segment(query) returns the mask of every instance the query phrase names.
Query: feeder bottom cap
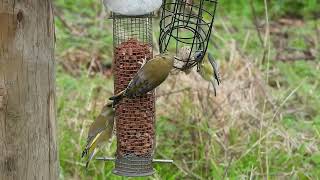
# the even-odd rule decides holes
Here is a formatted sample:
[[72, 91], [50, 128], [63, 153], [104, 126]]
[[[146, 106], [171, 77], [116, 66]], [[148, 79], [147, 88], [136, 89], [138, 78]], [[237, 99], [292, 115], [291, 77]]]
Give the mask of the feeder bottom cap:
[[116, 169], [114, 169], [113, 172], [113, 174], [121, 176], [134, 177], [150, 176], [154, 174], [155, 172], [155, 170], [153, 169], [151, 170], [153, 171], [140, 173], [138, 172], [129, 172], [123, 171]]

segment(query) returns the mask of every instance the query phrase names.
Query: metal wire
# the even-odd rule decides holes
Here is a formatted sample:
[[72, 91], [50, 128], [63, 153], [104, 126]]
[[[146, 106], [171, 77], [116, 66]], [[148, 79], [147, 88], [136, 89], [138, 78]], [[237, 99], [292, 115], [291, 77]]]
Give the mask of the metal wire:
[[152, 14], [136, 16], [129, 16], [121, 15], [113, 13], [112, 15], [113, 21], [113, 37], [114, 47], [116, 47], [122, 43], [127, 41], [130, 39], [135, 39], [142, 43], [146, 43], [150, 45], [152, 48], [152, 19], [153, 15]]
[[[175, 162], [173, 160], [161, 159], [153, 159], [152, 162], [155, 163], [171, 163]], [[115, 161], [116, 159], [112, 157], [97, 157], [96, 160], [105, 161]]]
[[160, 52], [162, 53], [168, 50], [174, 49], [177, 54], [178, 50], [184, 46], [189, 46], [191, 49], [188, 60], [180, 60], [184, 62], [184, 67], [179, 67], [175, 66], [175, 68], [182, 69], [182, 70], [191, 68], [202, 62], [200, 61], [196, 62], [190, 58], [192, 54], [198, 50], [202, 50], [205, 55], [207, 49], [213, 26], [214, 18], [217, 4], [217, 0], [200, 0], [189, 5], [185, 0], [164, 0], [161, 9], [162, 10], [160, 24], [160, 31], [159, 42]]
[[[152, 165], [153, 156], [155, 145], [155, 98], [154, 93], [149, 93], [142, 96], [133, 98], [124, 98], [116, 107], [116, 123], [117, 145], [117, 150], [114, 173], [123, 176], [145, 176], [153, 174], [154, 172]], [[152, 35], [152, 14], [140, 16], [126, 16], [115, 14], [112, 15], [113, 21], [114, 62], [113, 66], [115, 83], [114, 85], [116, 94], [125, 89], [130, 81], [140, 68], [141, 66], [140, 62], [144, 59], [149, 60], [151, 59], [153, 54]]]

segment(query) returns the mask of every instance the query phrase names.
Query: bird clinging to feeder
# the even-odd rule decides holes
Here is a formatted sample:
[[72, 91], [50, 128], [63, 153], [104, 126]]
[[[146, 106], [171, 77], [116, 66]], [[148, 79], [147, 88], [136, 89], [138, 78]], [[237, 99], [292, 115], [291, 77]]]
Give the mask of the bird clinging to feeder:
[[[140, 96], [135, 96], [131, 98], [124, 98], [115, 108], [115, 113], [117, 144], [117, 148], [115, 156], [115, 167], [112, 173], [122, 176], [146, 176], [154, 174], [153, 163], [153, 157], [155, 146], [155, 93], [149, 84], [142, 84], [146, 82], [136, 81], [134, 77], [141, 77], [143, 81], [150, 76], [138, 72], [141, 68], [140, 59], [146, 59], [146, 63], [142, 69], [148, 69], [149, 63], [153, 65], [153, 53], [152, 12], [161, 6], [163, 0], [104, 0], [104, 5], [112, 11], [113, 27], [113, 32], [114, 58], [113, 62], [114, 84], [114, 94], [121, 94], [116, 100], [121, 99], [122, 95], [121, 92], [131, 92], [130, 96], [139, 93], [143, 94]], [[130, 91], [128, 85], [137, 87], [134, 83], [139, 85], [136, 92]], [[140, 85], [144, 85], [142, 89]], [[141, 93], [151, 91], [148, 93]], [[150, 82], [154, 82], [152, 79]]]
[[212, 83], [212, 85], [214, 89], [215, 96], [217, 95], [216, 91], [216, 87], [215, 82], [216, 81], [219, 86], [221, 83], [221, 79], [218, 65], [216, 61], [214, 59], [211, 53], [207, 52], [203, 60], [200, 65], [198, 73], [202, 76], [202, 78]]
[[108, 99], [113, 100], [113, 106], [115, 106], [119, 101], [125, 97], [130, 98], [140, 96], [149, 92], [154, 89], [162, 83], [168, 76], [170, 72], [173, 67], [175, 57], [174, 56], [167, 53], [165, 54], [157, 55], [152, 59], [145, 63], [139, 70], [134, 77], [129, 83], [126, 89]]
[[115, 113], [111, 103], [109, 103], [104, 106], [96, 119], [90, 126], [87, 138], [87, 143], [84, 150], [82, 154], [82, 158], [83, 157], [87, 155], [89, 156], [86, 165], [87, 168], [90, 161], [95, 155], [97, 151], [96, 148], [100, 146], [107, 141], [112, 137], [113, 128], [114, 124], [114, 115]]
[[[155, 135], [155, 93], [153, 90], [163, 82], [167, 77], [173, 66], [178, 69], [185, 70], [189, 69], [200, 63], [206, 50], [211, 31], [214, 13], [210, 12], [212, 7], [215, 11], [216, 0], [199, 0], [194, 2], [182, 0], [104, 0], [105, 6], [112, 11], [113, 27], [114, 60], [113, 62], [114, 84], [114, 92], [115, 96], [111, 97], [115, 106], [115, 113], [117, 144], [117, 148], [113, 173], [122, 176], [148, 176], [154, 173], [153, 165], [156, 136]], [[152, 12], [158, 8], [163, 3], [162, 9], [161, 28], [159, 40], [160, 46], [160, 55], [153, 58]], [[176, 47], [176, 56], [165, 54], [165, 52], [174, 50], [166, 48], [173, 42], [177, 45], [169, 47]], [[179, 58], [178, 51], [182, 46], [181, 45], [190, 47], [186, 54]], [[176, 59], [185, 59], [185, 63], [180, 67], [176, 67], [174, 63]], [[146, 59], [146, 62], [141, 68], [140, 59]], [[202, 16], [212, 17], [208, 22]]]
[[191, 72], [192, 68], [185, 68], [189, 60], [197, 62], [201, 62], [201, 61], [203, 57], [203, 51], [201, 50], [196, 51], [191, 57], [190, 54], [192, 53], [191, 48], [190, 46], [184, 46], [178, 50], [178, 53], [176, 57], [177, 61], [175, 61], [174, 66], [181, 70], [187, 74], [189, 74]]

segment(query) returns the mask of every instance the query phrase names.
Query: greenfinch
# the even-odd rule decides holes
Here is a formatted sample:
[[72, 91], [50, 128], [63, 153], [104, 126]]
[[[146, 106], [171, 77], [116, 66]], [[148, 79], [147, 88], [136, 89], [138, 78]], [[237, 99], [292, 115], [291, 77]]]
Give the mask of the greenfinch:
[[204, 79], [212, 83], [214, 89], [215, 95], [216, 97], [216, 88], [215, 81], [217, 81], [217, 84], [220, 85], [221, 83], [221, 79], [219, 71], [217, 62], [214, 59], [211, 53], [208, 52], [204, 57], [200, 65], [199, 72], [199, 73], [202, 77]]
[[95, 155], [97, 151], [97, 148], [101, 146], [102, 144], [111, 139], [113, 131], [114, 121], [114, 117], [115, 113], [111, 103], [108, 103], [110, 104], [106, 104], [102, 109], [101, 112], [96, 119], [90, 126], [87, 138], [87, 142], [85, 148], [82, 153], [82, 157], [86, 156], [87, 155], [89, 156], [87, 161], [86, 164], [86, 168], [88, 167], [89, 163], [91, 160]]
[[[179, 49], [176, 59], [180, 60], [175, 62], [174, 66], [182, 70], [184, 73], [189, 74], [191, 72], [192, 68], [185, 68], [188, 63], [193, 61], [200, 62], [202, 60], [203, 52], [204, 51], [199, 50], [192, 54], [191, 57], [190, 55], [191, 53], [191, 47], [189, 46], [183, 46], [183, 47]], [[189, 56], [190, 56], [190, 58], [189, 60]]]
[[138, 71], [125, 89], [119, 93], [109, 98], [109, 99], [113, 101], [113, 106], [117, 105], [124, 97], [131, 98], [143, 95], [153, 90], [157, 87], [163, 82], [165, 81], [173, 67], [174, 61], [175, 61], [175, 57], [174, 56], [167, 53], [165, 53], [156, 56], [152, 59], [146, 62]]

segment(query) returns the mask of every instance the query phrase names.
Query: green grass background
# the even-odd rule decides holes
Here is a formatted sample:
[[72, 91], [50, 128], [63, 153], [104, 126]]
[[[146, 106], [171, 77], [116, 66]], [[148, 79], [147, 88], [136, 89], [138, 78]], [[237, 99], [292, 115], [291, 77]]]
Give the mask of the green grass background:
[[[266, 23], [272, 29], [280, 18], [297, 19], [303, 22], [302, 26], [289, 25], [280, 27], [280, 32], [288, 34], [287, 42], [289, 47], [297, 49], [314, 49], [316, 58], [312, 61], [299, 60], [287, 62], [279, 61], [276, 57], [277, 48], [273, 42], [277, 40], [277, 36], [267, 36], [266, 47], [262, 46], [258, 38], [253, 21], [253, 15], [249, 0], [227, 1], [219, 1], [212, 39], [216, 46], [211, 41], [209, 51], [213, 52], [221, 64], [224, 85], [227, 90], [230, 78], [229, 74], [237, 73], [240, 69], [234, 66], [234, 61], [239, 61], [249, 63], [262, 75], [261, 80], [273, 100], [275, 109], [270, 108], [264, 95], [256, 98], [257, 107], [251, 111], [259, 115], [258, 119], [247, 116], [233, 116], [225, 115], [227, 124], [222, 129], [228, 134], [224, 138], [225, 142], [219, 142], [221, 127], [217, 125], [219, 120], [207, 114], [218, 107], [214, 104], [207, 108], [194, 104], [194, 95], [189, 92], [184, 93], [176, 107], [171, 107], [172, 103], [162, 99], [157, 103], [157, 146], [155, 158], [166, 158], [175, 160], [175, 164], [155, 164], [156, 174], [150, 177], [142, 178], [129, 178], [119, 177], [112, 174], [113, 164], [109, 162], [105, 163], [97, 161], [92, 162], [88, 170], [84, 168], [85, 162], [80, 157], [89, 124], [93, 121], [99, 112], [103, 104], [113, 91], [113, 82], [112, 77], [107, 77], [99, 73], [92, 77], [88, 75], [88, 71], [83, 61], [90, 61], [91, 52], [97, 52], [104, 63], [111, 64], [112, 58], [112, 20], [100, 18], [103, 10], [101, 2], [92, 0], [54, 0], [55, 7], [60, 17], [56, 17], [57, 98], [60, 172], [60, 179], [320, 179], [320, 87], [319, 39], [320, 25], [319, 15], [320, 3], [316, 0], [305, 1], [301, 0], [253, 1], [263, 36]], [[66, 71], [61, 62], [70, 60], [72, 59], [79, 64], [77, 75], [72, 75]], [[113, 156], [116, 148], [115, 138], [112, 143], [101, 150], [99, 155], [108, 156]], [[233, 43], [241, 54], [240, 58], [230, 62], [232, 52], [229, 47]], [[262, 128], [247, 128], [245, 124], [250, 121], [260, 124]], [[155, 19], [154, 30], [157, 37], [159, 19]], [[266, 61], [262, 62], [264, 49], [266, 49]], [[307, 44], [306, 39], [312, 40], [314, 45]], [[81, 52], [90, 53], [83, 57]], [[223, 149], [223, 144], [227, 146], [227, 150]], [[242, 94], [248, 94], [245, 90]]]

